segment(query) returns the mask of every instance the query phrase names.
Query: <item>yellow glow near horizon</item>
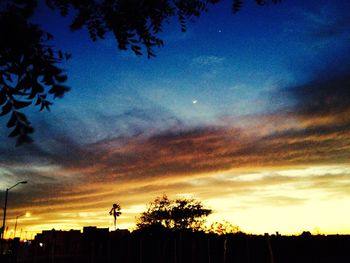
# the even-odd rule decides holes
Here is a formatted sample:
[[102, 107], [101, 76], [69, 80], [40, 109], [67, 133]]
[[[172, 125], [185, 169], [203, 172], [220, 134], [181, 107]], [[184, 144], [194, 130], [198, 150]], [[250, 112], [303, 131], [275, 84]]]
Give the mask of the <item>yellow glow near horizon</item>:
[[[122, 214], [117, 220], [117, 228], [134, 229], [137, 216], [146, 209], [148, 203], [153, 201], [155, 197], [166, 194], [172, 199], [180, 197], [192, 197], [201, 201], [204, 205], [213, 209], [213, 214], [208, 217], [208, 224], [217, 221], [227, 221], [240, 227], [242, 231], [255, 234], [272, 233], [278, 231], [282, 234], [299, 234], [303, 231], [328, 234], [350, 234], [350, 212], [345, 208], [350, 200], [348, 190], [350, 183], [350, 165], [335, 165], [333, 166], [276, 167], [269, 168], [233, 169], [228, 171], [204, 174], [188, 177], [175, 177], [165, 180], [157, 180], [153, 181], [139, 180], [136, 185], [132, 182], [101, 187], [98, 185], [87, 185], [83, 187], [92, 191], [98, 200], [90, 200], [88, 194], [80, 198], [69, 197], [69, 206], [66, 210], [67, 203], [63, 200], [56, 205], [51, 205], [49, 211], [44, 207], [34, 205], [30, 209], [34, 213], [29, 217], [23, 218], [20, 223], [23, 229], [32, 233], [53, 229], [81, 229], [85, 226], [95, 226], [113, 229], [113, 220], [108, 214], [111, 204], [117, 202], [121, 204]], [[133, 194], [126, 195], [116, 195], [110, 194], [104, 195], [103, 191], [124, 192]], [[9, 230], [13, 229], [14, 219], [8, 221]], [[86, 200], [88, 205], [84, 205]]]

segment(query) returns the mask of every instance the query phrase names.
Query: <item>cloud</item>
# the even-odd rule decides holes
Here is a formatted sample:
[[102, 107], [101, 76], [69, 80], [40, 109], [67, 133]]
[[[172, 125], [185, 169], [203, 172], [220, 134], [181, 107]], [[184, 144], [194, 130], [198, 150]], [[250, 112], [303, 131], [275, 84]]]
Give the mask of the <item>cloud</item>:
[[193, 58], [191, 64], [193, 66], [202, 66], [200, 67], [207, 66], [217, 66], [222, 64], [225, 60], [225, 58], [216, 56], [200, 56]]
[[[44, 178], [48, 172], [33, 169], [33, 166], [47, 166], [56, 167], [52, 171], [73, 181], [78, 175], [85, 176], [84, 180], [90, 182], [98, 182], [118, 180], [124, 181], [179, 176], [189, 177], [193, 175], [227, 170], [240, 167], [260, 167], [302, 164], [347, 163], [350, 155], [349, 149], [350, 109], [349, 77], [345, 75], [325, 80], [312, 81], [301, 86], [289, 88], [287, 92], [295, 101], [294, 107], [285, 112], [274, 112], [262, 115], [244, 117], [245, 124], [238, 118], [226, 118], [221, 125], [209, 125], [197, 127], [186, 126], [178, 121], [170, 122], [173, 126], [169, 128], [161, 123], [167, 122], [166, 116], [153, 117], [151, 113], [136, 111], [131, 111], [117, 117], [104, 117], [103, 122], [131, 123], [125, 130], [88, 144], [80, 144], [74, 141], [68, 133], [54, 131], [48, 133], [40, 143], [27, 146], [20, 149], [11, 149], [0, 153], [1, 165], [11, 174], [22, 175], [37, 174]], [[50, 132], [50, 125], [45, 125]], [[122, 121], [124, 117], [128, 122]]]
[[[11, 192], [11, 207], [9, 217], [15, 217], [17, 212], [29, 209], [38, 216], [31, 224], [39, 224], [43, 218], [54, 225], [72, 218], [85, 224], [87, 219], [78, 215], [83, 211], [96, 214], [95, 222], [103, 222], [104, 215], [100, 210], [107, 209], [114, 202], [121, 200], [125, 208], [143, 204], [164, 193], [196, 193], [206, 200], [211, 200], [216, 198], [229, 199], [233, 197], [242, 199], [230, 205], [245, 208], [256, 206], [298, 206], [307, 203], [309, 198], [314, 198], [312, 193], [304, 198], [294, 195], [293, 191], [317, 191], [327, 197], [337, 198], [348, 195], [349, 171], [344, 168], [349, 166], [350, 154], [350, 98], [349, 89], [350, 79], [346, 70], [325, 77], [315, 74], [315, 79], [304, 84], [283, 89], [284, 94], [295, 103], [291, 106], [265, 114], [236, 117], [226, 116], [215, 124], [198, 126], [189, 126], [179, 121], [170, 114], [156, 114], [152, 111], [143, 111], [135, 109], [116, 116], [96, 115], [95, 126], [101, 120], [101, 130], [115, 127], [114, 134], [110, 131], [90, 142], [78, 142], [75, 138], [76, 134], [65, 128], [64, 123], [59, 123], [62, 127], [57, 129], [55, 122], [41, 122], [44, 128], [37, 143], [19, 148], [1, 148], [0, 157], [2, 182], [8, 183], [26, 179], [29, 184]], [[311, 171], [299, 171], [290, 169], [297, 166], [312, 167], [325, 165], [331, 167], [341, 167], [339, 174], [330, 173], [328, 168], [313, 175]], [[90, 126], [73, 118], [78, 128], [82, 132]], [[282, 186], [292, 190], [284, 192], [277, 191]], [[123, 222], [130, 221], [131, 215], [127, 215]], [[287, 174], [283, 174], [280, 170], [292, 170]]]
[[[89, 223], [104, 225], [109, 206], [115, 201], [122, 202], [122, 207], [126, 209], [130, 206], [145, 204], [156, 196], [164, 193], [171, 194], [188, 192], [197, 193], [202, 200], [238, 198], [230, 205], [244, 209], [259, 206], [297, 206], [305, 204], [309, 197], [301, 198], [288, 191], [283, 193], [276, 190], [284, 186], [299, 192], [304, 188], [327, 192], [334, 198], [347, 195], [349, 172], [343, 170], [338, 174], [324, 174], [310, 175], [311, 171], [292, 171], [286, 175], [274, 170], [303, 165], [337, 164], [341, 167], [349, 164], [350, 151], [348, 130], [332, 131], [316, 134], [308, 124], [296, 122], [287, 126], [274, 129], [274, 124], [264, 124], [271, 120], [279, 120], [271, 116], [259, 116], [247, 130], [243, 127], [219, 126], [190, 128], [181, 126], [158, 133], [150, 134], [133, 134], [128, 137], [109, 138], [89, 145], [79, 145], [78, 149], [68, 147], [64, 157], [58, 157], [62, 151], [49, 155], [42, 166], [20, 165], [24, 161], [20, 158], [14, 163], [5, 165], [5, 177], [14, 180], [25, 177], [30, 183], [11, 193], [11, 208], [9, 212], [9, 218], [15, 217], [18, 211], [31, 211], [37, 218], [28, 223], [34, 226], [42, 223], [44, 217], [47, 224], [70, 228]], [[78, 215], [82, 212], [89, 212], [94, 215], [85, 219]], [[127, 214], [125, 219], [120, 219], [121, 224], [129, 222], [131, 214]], [[225, 208], [215, 207], [219, 211]], [[100, 212], [106, 209], [106, 215]], [[56, 165], [47, 166], [48, 162]], [[35, 157], [34, 149], [31, 156]], [[68, 225], [63, 225], [66, 219]], [[343, 136], [338, 135], [345, 132]]]
[[[323, 4], [315, 8], [293, 10], [295, 12], [290, 14], [293, 16], [293, 22], [288, 21], [285, 26], [287, 35], [288, 34], [296, 37], [295, 41], [300, 45], [304, 46], [308, 53], [315, 54], [319, 57], [319, 52], [325, 51], [328, 53], [333, 53], [333, 50], [338, 50], [348, 46], [350, 41], [350, 33], [349, 29], [350, 23], [350, 16], [347, 11], [350, 7], [349, 2], [345, 1], [337, 2], [336, 4], [331, 2]], [[299, 42], [301, 38], [304, 42]], [[334, 49], [331, 51], [328, 49], [330, 48]]]
[[[241, 127], [221, 126], [210, 126], [191, 128], [181, 126], [155, 133], [148, 134], [147, 132], [128, 136], [118, 136], [114, 138], [109, 138], [93, 144], [67, 147], [62, 152], [61, 147], [57, 147], [57, 152], [50, 152], [43, 157], [42, 148], [37, 150], [38, 156], [35, 156], [36, 152], [32, 150], [32, 158], [38, 158], [46, 164], [56, 165], [58, 169], [50, 169], [60, 177], [75, 182], [80, 178], [89, 183], [110, 182], [130, 182], [140, 180], [149, 180], [166, 178], [187, 177], [237, 168], [281, 166], [316, 164], [329, 163], [327, 164], [347, 163], [350, 157], [349, 132], [349, 123], [336, 125], [332, 122], [325, 124], [320, 124], [311, 117], [307, 118], [304, 115], [300, 123], [296, 117], [287, 115], [283, 117], [285, 122], [289, 122], [289, 126], [273, 128], [274, 124], [278, 125], [279, 116], [268, 115], [256, 117], [252, 126]], [[38, 174], [44, 178], [49, 172], [27, 167], [21, 172], [15, 167], [20, 167], [24, 157], [18, 157], [17, 162], [10, 165], [4, 162], [4, 167], [14, 174], [21, 175], [28, 171], [34, 174]], [[272, 124], [271, 120], [276, 120]]]
[[332, 116], [347, 115], [350, 110], [350, 71], [327, 79], [317, 79], [303, 85], [291, 88], [289, 91], [291, 95], [296, 101], [296, 105], [295, 105], [297, 113], [306, 116]]
[[316, 38], [323, 39], [338, 37], [348, 32], [348, 28], [350, 24], [349, 15], [345, 10], [350, 7], [348, 3], [337, 6], [339, 8], [330, 7], [332, 6], [325, 6], [317, 12], [306, 12], [302, 13], [304, 18], [305, 26], [306, 24], [305, 30], [310, 33], [310, 35]]

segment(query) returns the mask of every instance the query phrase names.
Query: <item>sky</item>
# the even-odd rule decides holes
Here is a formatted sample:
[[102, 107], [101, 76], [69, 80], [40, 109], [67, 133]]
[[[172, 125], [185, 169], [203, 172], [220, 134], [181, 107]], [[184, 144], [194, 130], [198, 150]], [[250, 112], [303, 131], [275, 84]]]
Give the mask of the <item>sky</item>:
[[182, 33], [177, 21], [171, 21], [160, 35], [165, 41], [165, 46], [156, 50], [156, 58], [137, 57], [130, 52], [120, 51], [113, 37], [109, 35], [103, 40], [92, 42], [85, 31], [69, 32], [69, 18], [64, 19], [41, 5], [33, 20], [55, 36], [53, 44], [61, 49], [72, 53], [72, 58], [63, 65], [69, 77], [67, 84], [73, 88], [64, 98], [55, 100], [51, 112], [39, 112], [37, 108], [25, 109], [35, 129], [34, 144], [15, 147], [15, 141], [7, 138], [6, 119], [0, 119], [0, 203], [4, 202], [5, 189], [22, 180], [27, 180], [29, 184], [17, 186], [9, 191], [7, 222], [9, 238], [12, 234], [16, 217], [30, 211], [30, 216], [18, 218], [17, 236], [32, 235], [46, 229], [80, 229], [84, 226], [113, 227], [112, 217], [108, 213], [113, 203], [118, 202], [122, 208], [117, 224], [119, 228], [134, 228], [137, 217], [155, 197], [167, 194], [169, 198], [191, 197], [199, 200], [214, 211], [208, 218], [208, 223], [225, 220], [237, 226], [244, 232], [258, 234], [266, 233], [299, 234], [304, 231], [327, 234], [350, 234], [350, 213], [348, 208], [350, 200], [350, 29], [349, 1], [295, 1], [285, 0], [280, 4], [261, 7], [249, 0], [239, 13], [232, 15], [229, 0], [210, 8], [208, 12], [189, 24], [186, 32]]

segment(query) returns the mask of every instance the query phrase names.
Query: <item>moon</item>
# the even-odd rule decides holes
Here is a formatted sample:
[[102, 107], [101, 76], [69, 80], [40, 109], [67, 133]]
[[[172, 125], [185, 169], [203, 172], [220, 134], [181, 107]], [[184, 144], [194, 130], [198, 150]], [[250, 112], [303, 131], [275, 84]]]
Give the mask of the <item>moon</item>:
[[193, 100], [192, 103], [195, 104], [197, 103], [197, 100]]

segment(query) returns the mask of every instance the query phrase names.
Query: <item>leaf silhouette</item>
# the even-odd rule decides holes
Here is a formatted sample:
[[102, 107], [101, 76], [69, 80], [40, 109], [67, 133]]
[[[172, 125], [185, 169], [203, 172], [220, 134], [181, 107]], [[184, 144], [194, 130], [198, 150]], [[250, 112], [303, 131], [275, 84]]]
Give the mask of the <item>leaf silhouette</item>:
[[0, 105], [2, 105], [7, 101], [7, 97], [5, 91], [5, 89], [0, 89]]
[[12, 109], [12, 104], [9, 100], [2, 108], [1, 113], [0, 111], [0, 116], [3, 116], [9, 113]]
[[15, 109], [20, 109], [28, 106], [33, 102], [29, 101], [25, 101], [13, 100], [13, 107], [14, 105]]
[[232, 5], [232, 11], [233, 13], [237, 13], [242, 8], [243, 4], [243, 0], [233, 0]]
[[7, 123], [7, 127], [10, 128], [16, 125], [17, 119], [17, 117], [16, 112], [12, 112], [11, 116], [8, 122]]

